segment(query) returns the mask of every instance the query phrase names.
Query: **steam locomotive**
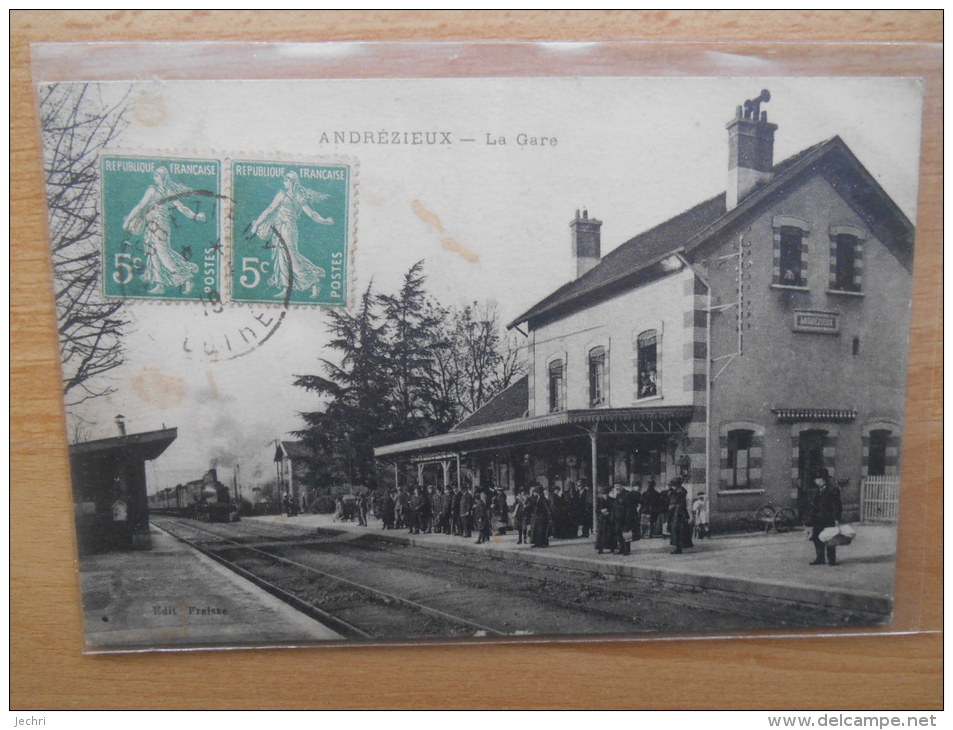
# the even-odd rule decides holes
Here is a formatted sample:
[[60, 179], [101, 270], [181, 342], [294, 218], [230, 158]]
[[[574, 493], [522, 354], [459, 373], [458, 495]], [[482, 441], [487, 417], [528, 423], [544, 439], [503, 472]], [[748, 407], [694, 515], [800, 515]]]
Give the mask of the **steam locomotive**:
[[177, 515], [208, 522], [233, 522], [239, 520], [239, 511], [227, 487], [218, 480], [217, 471], [213, 468], [206, 472], [201, 479], [163, 489], [149, 496], [149, 508], [152, 513]]

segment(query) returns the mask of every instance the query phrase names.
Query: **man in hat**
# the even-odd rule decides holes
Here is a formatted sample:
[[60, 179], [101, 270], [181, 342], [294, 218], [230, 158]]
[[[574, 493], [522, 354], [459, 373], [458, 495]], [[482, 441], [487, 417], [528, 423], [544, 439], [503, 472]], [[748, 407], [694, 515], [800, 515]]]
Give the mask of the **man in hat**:
[[660, 537], [662, 534], [662, 525], [668, 506], [668, 504], [663, 496], [656, 488], [656, 484], [654, 479], [649, 479], [646, 491], [643, 497], [643, 512], [648, 512], [650, 525], [649, 534], [650, 537]]
[[670, 544], [675, 548], [671, 554], [681, 554], [686, 547], [694, 547], [691, 536], [691, 524], [687, 501], [687, 491], [684, 487], [681, 478], [676, 477], [669, 484], [670, 501], [669, 514], [671, 529]]
[[642, 503], [641, 484], [636, 481], [628, 493], [627, 518], [627, 529], [631, 530], [632, 534], [632, 540], [636, 541], [641, 539], [641, 513]]
[[621, 483], [616, 483], [612, 492], [612, 500], [610, 514], [610, 527], [612, 534], [610, 539], [620, 554], [622, 554], [625, 541], [624, 534], [623, 534], [627, 527], [629, 502], [628, 491]]
[[596, 549], [598, 554], [602, 554], [606, 549], [613, 553], [617, 547], [612, 530], [612, 517], [614, 506], [614, 501], [611, 495], [611, 489], [608, 485], [602, 488], [596, 498]]
[[466, 538], [472, 537], [472, 509], [474, 501], [474, 497], [470, 488], [465, 488], [462, 492], [459, 508], [460, 527], [461, 535]]
[[825, 547], [828, 564], [832, 566], [837, 564], [835, 546], [827, 546], [820, 540], [819, 535], [825, 528], [838, 526], [842, 512], [842, 506], [840, 490], [831, 477], [827, 469], [822, 469], [815, 481], [817, 489], [811, 512], [810, 523], [812, 530], [811, 539], [815, 546], [816, 558], [810, 565], [825, 565]]

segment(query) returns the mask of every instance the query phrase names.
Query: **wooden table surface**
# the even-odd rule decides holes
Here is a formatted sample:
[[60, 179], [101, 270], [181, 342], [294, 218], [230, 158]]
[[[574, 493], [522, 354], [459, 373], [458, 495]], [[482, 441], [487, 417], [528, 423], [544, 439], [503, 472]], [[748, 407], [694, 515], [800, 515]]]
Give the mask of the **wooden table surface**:
[[929, 86], [921, 180], [907, 414], [903, 460], [904, 479], [897, 598], [900, 624], [930, 631], [903, 635], [566, 643], [539, 645], [422, 646], [83, 656], [70, 493], [37, 131], [29, 68], [29, 43], [41, 41], [194, 40], [697, 40], [942, 41], [942, 11], [584, 11], [304, 12], [14, 11], [11, 15], [11, 318], [11, 708], [17, 710], [89, 709], [570, 708], [669, 709], [934, 709], [942, 707], [942, 518], [942, 321], [941, 193], [942, 179], [941, 83], [936, 75]]

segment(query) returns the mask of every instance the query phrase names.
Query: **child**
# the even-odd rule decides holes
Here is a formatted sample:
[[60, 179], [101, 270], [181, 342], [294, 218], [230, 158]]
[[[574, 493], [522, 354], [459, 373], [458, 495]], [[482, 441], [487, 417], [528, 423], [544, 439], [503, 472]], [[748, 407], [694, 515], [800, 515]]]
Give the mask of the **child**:
[[693, 520], [695, 524], [694, 532], [697, 539], [702, 539], [706, 537], [710, 537], [709, 512], [709, 506], [704, 492], [699, 492], [693, 501], [692, 508]]

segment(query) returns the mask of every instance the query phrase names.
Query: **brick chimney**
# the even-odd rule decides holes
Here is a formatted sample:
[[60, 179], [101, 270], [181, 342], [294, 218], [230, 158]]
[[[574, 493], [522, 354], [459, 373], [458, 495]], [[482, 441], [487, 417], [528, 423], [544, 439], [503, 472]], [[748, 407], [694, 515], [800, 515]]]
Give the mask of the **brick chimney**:
[[582, 213], [577, 209], [575, 213], [575, 219], [569, 224], [572, 231], [572, 250], [576, 266], [575, 278], [579, 278], [598, 264], [601, 258], [601, 229], [602, 221], [588, 217], [588, 211], [583, 208]]
[[760, 104], [770, 100], [770, 93], [765, 88], [756, 99], [746, 101], [744, 105], [737, 107], [735, 117], [726, 125], [729, 133], [729, 166], [726, 202], [727, 209], [731, 210], [757, 187], [769, 181], [773, 173], [773, 155], [774, 133], [778, 126], [767, 122], [767, 113], [760, 110]]

